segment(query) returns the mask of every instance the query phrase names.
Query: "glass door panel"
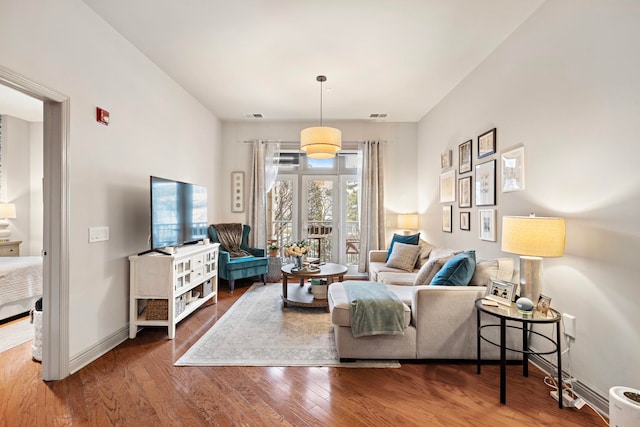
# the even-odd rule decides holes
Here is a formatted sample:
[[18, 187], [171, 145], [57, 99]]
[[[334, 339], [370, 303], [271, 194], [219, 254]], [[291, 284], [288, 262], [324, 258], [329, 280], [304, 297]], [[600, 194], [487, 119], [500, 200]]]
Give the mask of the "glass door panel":
[[360, 253], [360, 209], [359, 205], [360, 199], [360, 187], [359, 180], [353, 176], [343, 176], [341, 180], [341, 189], [343, 204], [342, 212], [344, 212], [343, 219], [344, 222], [341, 227], [344, 232], [340, 240], [341, 244], [341, 255], [342, 263], [349, 268], [349, 273], [356, 273], [359, 261]]
[[268, 225], [270, 223], [269, 240], [281, 247], [280, 253], [283, 253], [282, 248], [295, 240], [295, 236], [299, 235], [297, 226], [298, 214], [297, 176], [281, 177], [275, 182], [273, 187], [268, 196]]
[[338, 182], [336, 176], [303, 176], [303, 193], [302, 197], [303, 203], [302, 217], [303, 221], [303, 230], [310, 243], [309, 257], [319, 258], [321, 262], [339, 262], [336, 249], [336, 243], [339, 232], [339, 224], [336, 220], [336, 209], [339, 204], [339, 194], [336, 190]]

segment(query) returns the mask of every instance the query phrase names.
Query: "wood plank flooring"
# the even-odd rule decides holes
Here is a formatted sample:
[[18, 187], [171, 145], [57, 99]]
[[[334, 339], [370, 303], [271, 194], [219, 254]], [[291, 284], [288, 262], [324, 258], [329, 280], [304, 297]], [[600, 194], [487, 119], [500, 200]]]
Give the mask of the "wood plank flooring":
[[232, 367], [174, 367], [173, 363], [248, 289], [248, 283], [238, 283], [232, 296], [223, 284], [218, 304], [204, 306], [178, 326], [175, 340], [168, 340], [166, 328], [148, 328], [141, 331], [136, 339], [127, 341], [78, 372], [61, 381], [46, 383], [40, 380], [41, 365], [32, 361], [30, 342], [0, 354], [0, 426], [296, 426], [379, 426], [392, 425], [415, 426], [607, 426], [591, 408], [560, 410], [543, 382], [543, 374], [531, 365], [529, 378], [521, 377], [521, 366], [508, 366], [507, 405], [499, 404], [499, 367], [495, 365], [483, 366], [483, 375], [476, 375], [474, 364], [437, 363], [403, 363], [400, 369], [383, 369]]

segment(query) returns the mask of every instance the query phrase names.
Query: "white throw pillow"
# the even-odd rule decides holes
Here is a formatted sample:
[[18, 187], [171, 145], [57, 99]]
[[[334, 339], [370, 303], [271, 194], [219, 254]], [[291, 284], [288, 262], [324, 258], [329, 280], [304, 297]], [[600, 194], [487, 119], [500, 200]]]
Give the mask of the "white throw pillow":
[[418, 258], [417, 257], [415, 268], [420, 269], [428, 260], [432, 251], [435, 246], [423, 240], [419, 240], [419, 246], [421, 249]]
[[497, 278], [498, 272], [498, 260], [490, 260], [488, 261], [479, 261], [476, 265], [476, 269], [472, 278], [468, 286], [487, 286], [491, 283], [491, 279]]
[[414, 285], [429, 285], [434, 277], [443, 266], [454, 254], [450, 254], [452, 255], [441, 258], [437, 258], [431, 257], [421, 268], [416, 276], [414, 281]]
[[507, 281], [511, 281], [514, 267], [514, 260], [511, 258], [497, 258], [499, 259], [488, 260], [484, 260], [477, 262], [474, 274], [468, 286], [487, 286], [491, 283], [491, 279], [495, 279]]
[[403, 244], [404, 243], [395, 242], [390, 256], [385, 265], [387, 267], [400, 269], [411, 272], [413, 269], [420, 251], [419, 245]]

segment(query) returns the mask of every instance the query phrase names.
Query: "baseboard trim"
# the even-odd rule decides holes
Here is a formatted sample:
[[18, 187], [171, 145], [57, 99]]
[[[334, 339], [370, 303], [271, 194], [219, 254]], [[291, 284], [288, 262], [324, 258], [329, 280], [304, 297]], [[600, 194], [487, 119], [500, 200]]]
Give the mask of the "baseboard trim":
[[129, 328], [128, 325], [111, 334], [87, 349], [71, 358], [69, 364], [70, 373], [74, 373], [108, 352], [116, 347], [120, 344], [128, 339]]
[[[609, 413], [609, 402], [607, 397], [603, 396], [579, 380], [573, 383], [573, 390], [595, 410], [608, 419]], [[542, 357], [537, 355], [531, 355], [528, 360], [541, 370], [549, 375], [554, 375], [557, 371], [557, 367]], [[562, 372], [567, 376], [568, 376], [568, 372]]]

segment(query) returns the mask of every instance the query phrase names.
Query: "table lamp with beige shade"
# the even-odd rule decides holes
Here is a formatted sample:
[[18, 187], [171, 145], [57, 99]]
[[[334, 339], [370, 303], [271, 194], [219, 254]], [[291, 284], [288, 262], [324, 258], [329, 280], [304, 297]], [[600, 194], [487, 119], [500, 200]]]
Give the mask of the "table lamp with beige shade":
[[418, 214], [397, 214], [397, 229], [403, 229], [405, 235], [409, 235], [411, 230], [415, 231], [418, 229]]
[[7, 219], [16, 219], [16, 209], [14, 203], [0, 203], [0, 242], [5, 242], [10, 240], [11, 231], [9, 229], [9, 222]]
[[502, 223], [502, 251], [520, 255], [520, 289], [519, 293], [521, 297], [529, 298], [533, 302], [537, 301], [542, 289], [542, 257], [559, 257], [563, 255], [565, 244], [565, 219], [555, 217], [538, 217], [531, 215], [527, 217], [521, 216], [504, 216]]

